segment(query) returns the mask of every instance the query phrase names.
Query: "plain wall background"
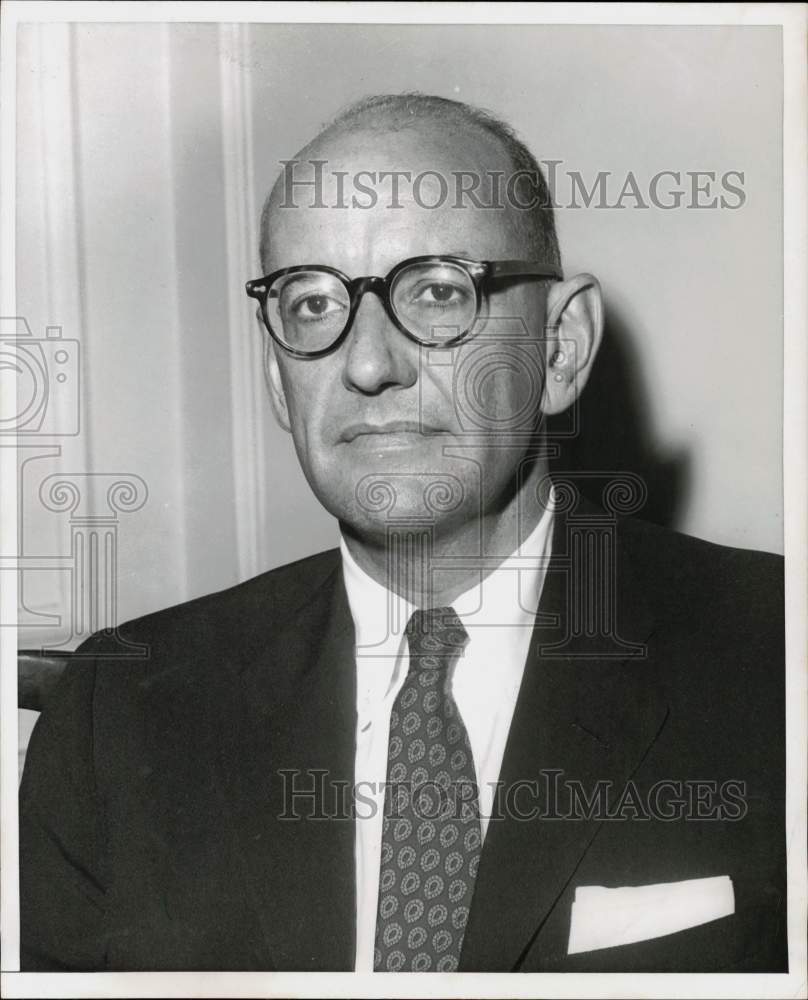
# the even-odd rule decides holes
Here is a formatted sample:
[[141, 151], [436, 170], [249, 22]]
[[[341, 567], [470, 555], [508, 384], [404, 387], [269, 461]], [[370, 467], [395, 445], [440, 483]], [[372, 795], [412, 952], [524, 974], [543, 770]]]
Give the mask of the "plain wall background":
[[[259, 205], [284, 159], [295, 153], [344, 103], [366, 94], [416, 89], [483, 105], [509, 120], [541, 160], [561, 160], [591, 183], [598, 171], [633, 172], [643, 185], [659, 170], [744, 171], [746, 202], [740, 210], [562, 209], [558, 221], [565, 271], [590, 270], [602, 280], [607, 303], [607, 340], [582, 404], [583, 439], [566, 461], [577, 467], [633, 470], [649, 482], [649, 502], [643, 516], [721, 543], [782, 552], [782, 310], [781, 37], [779, 28], [518, 26], [88, 25], [21, 26], [18, 38], [18, 135], [17, 302], [37, 337], [53, 323], [81, 344], [82, 432], [73, 438], [43, 438], [24, 472], [22, 500], [24, 550], [45, 557], [70, 551], [67, 516], [45, 510], [37, 495], [42, 478], [54, 472], [137, 473], [148, 485], [149, 499], [139, 511], [119, 516], [117, 612], [120, 621], [218, 588], [336, 543], [336, 525], [310, 495], [288, 437], [275, 426], [263, 391], [259, 332], [242, 282], [259, 274], [256, 246]], [[31, 617], [20, 644], [50, 643], [67, 632], [70, 574], [46, 569], [23, 576], [27, 612], [58, 616], [60, 626]]]

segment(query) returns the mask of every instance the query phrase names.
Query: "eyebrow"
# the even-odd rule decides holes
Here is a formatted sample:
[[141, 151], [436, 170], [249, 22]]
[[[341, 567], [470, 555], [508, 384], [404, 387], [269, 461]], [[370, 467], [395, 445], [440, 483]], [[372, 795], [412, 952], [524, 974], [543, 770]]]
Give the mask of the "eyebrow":
[[[294, 285], [311, 279], [311, 273], [307, 271], [302, 272], [298, 272], [287, 275], [282, 280], [284, 290]], [[279, 294], [279, 291], [274, 284], [271, 288], [275, 295]], [[313, 265], [315, 268], [321, 265]]]

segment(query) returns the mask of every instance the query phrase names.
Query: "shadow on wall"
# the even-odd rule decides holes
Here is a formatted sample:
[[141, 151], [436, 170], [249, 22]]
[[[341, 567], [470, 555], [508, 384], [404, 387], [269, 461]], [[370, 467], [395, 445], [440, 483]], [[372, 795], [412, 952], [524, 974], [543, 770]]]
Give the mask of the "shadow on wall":
[[[650, 414], [649, 387], [643, 383], [641, 366], [632, 345], [633, 336], [620, 316], [611, 306], [607, 312], [606, 326], [599, 354], [587, 386], [578, 404], [579, 433], [576, 438], [563, 441], [560, 457], [552, 463], [557, 472], [631, 472], [644, 479], [648, 494], [646, 503], [636, 516], [668, 528], [678, 529], [689, 490], [690, 454], [685, 450], [664, 453], [652, 438]], [[555, 426], [560, 428], [562, 417], [552, 419], [548, 427], [551, 437]], [[596, 487], [589, 500], [600, 503], [600, 492]]]

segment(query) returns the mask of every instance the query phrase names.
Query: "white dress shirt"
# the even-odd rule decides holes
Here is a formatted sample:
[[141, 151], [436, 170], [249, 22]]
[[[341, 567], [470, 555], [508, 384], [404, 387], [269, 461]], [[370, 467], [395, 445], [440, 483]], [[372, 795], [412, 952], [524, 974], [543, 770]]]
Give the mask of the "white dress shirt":
[[[452, 603], [470, 638], [450, 674], [451, 691], [468, 732], [479, 789], [481, 832], [485, 838], [495, 791], [550, 554], [552, 517], [551, 504], [521, 548]], [[341, 545], [344, 579], [356, 633], [357, 721], [355, 775], [357, 817], [355, 828], [357, 923], [356, 971], [373, 971], [373, 964], [390, 712], [410, 666], [405, 627], [415, 607], [373, 580], [353, 559], [343, 538]], [[513, 557], [522, 557], [518, 566]]]

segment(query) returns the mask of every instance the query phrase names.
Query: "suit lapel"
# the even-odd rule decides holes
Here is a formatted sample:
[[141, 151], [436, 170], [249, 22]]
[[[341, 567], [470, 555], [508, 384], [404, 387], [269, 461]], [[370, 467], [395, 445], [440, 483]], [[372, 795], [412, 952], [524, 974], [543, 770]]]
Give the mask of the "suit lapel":
[[[620, 641], [575, 634], [574, 621], [580, 612], [582, 593], [587, 584], [573, 556], [577, 544], [573, 520], [557, 515], [550, 563], [501, 770], [498, 802], [488, 828], [460, 963], [461, 971], [518, 969], [598, 830], [598, 819], [565, 819], [570, 807], [564, 781], [577, 780], [590, 795], [599, 781], [612, 782], [612, 794], [623, 786], [658, 735], [666, 717], [667, 706], [642, 645], [654, 629], [640, 587], [632, 578], [627, 554], [617, 548], [615, 574]], [[532, 806], [539, 814], [524, 818]]]
[[355, 681], [353, 628], [339, 566], [312, 597], [262, 649], [255, 649], [233, 685], [233, 726], [220, 734], [219, 776], [222, 794], [229, 805], [237, 863], [244, 878], [245, 890], [261, 920], [268, 955], [260, 959], [281, 970], [352, 970], [355, 952], [355, 879], [354, 838], [350, 791], [354, 777], [355, 727]]

